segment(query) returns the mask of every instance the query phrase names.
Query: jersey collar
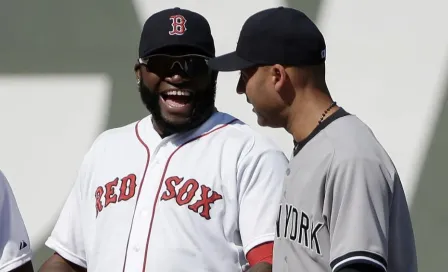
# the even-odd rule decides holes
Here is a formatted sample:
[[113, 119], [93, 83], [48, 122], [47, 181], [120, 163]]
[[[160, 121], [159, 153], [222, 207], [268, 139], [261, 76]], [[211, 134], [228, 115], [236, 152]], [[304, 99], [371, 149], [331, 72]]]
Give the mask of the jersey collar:
[[341, 107], [335, 112], [318, 125], [304, 140], [298, 142], [294, 140], [294, 145], [293, 156], [296, 156], [298, 153], [310, 140], [331, 123], [336, 120], [340, 118], [351, 114], [347, 112]]

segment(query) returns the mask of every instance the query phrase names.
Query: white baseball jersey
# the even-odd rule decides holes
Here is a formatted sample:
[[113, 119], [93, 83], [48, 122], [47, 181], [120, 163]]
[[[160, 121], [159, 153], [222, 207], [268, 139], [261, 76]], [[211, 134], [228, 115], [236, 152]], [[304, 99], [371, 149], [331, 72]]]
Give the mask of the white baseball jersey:
[[273, 144], [240, 121], [229, 115], [217, 112], [207, 122], [190, 132], [170, 136], [162, 139], [154, 129], [149, 116], [138, 122], [119, 128], [106, 131], [98, 137], [84, 158], [78, 177], [53, 231], [46, 244], [69, 261], [87, 268], [89, 272], [120, 271], [198, 271], [243, 271], [247, 263], [245, 254], [255, 246], [275, 239], [275, 223], [287, 161], [283, 153]]
[[0, 170], [0, 272], [6, 272], [15, 269], [30, 261], [31, 261], [32, 255], [28, 234], [11, 188], [4, 174]]

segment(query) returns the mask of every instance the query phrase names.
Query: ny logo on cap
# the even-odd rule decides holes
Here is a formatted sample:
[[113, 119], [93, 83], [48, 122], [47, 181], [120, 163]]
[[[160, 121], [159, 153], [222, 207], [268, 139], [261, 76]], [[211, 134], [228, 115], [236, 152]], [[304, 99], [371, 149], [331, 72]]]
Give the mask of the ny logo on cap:
[[173, 30], [169, 31], [169, 35], [183, 35], [187, 29], [186, 27], [186, 23], [187, 21], [184, 16], [180, 15], [174, 15], [170, 17], [172, 29]]

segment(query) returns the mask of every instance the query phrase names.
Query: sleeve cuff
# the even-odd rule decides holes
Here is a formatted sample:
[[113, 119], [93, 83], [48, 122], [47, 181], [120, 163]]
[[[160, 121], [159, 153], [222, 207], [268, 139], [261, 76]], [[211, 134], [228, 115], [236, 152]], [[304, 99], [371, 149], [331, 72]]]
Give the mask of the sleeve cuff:
[[369, 252], [361, 251], [357, 251], [355, 252], [351, 252], [340, 257], [334, 259], [330, 264], [332, 272], [336, 272], [347, 266], [352, 264], [363, 263], [373, 265], [381, 269], [382, 271], [387, 272], [387, 262], [383, 257], [378, 254]]
[[245, 244], [243, 249], [246, 256], [250, 250], [259, 245], [267, 242], [271, 242], [274, 241], [275, 234], [273, 232], [272, 234], [268, 234], [260, 236], [255, 239], [254, 239], [249, 243], [246, 246]]
[[87, 268], [87, 266], [86, 261], [75, 254], [68, 250], [57, 241], [51, 237], [50, 236], [45, 243], [45, 245], [56, 252], [65, 259], [77, 265], [82, 267]]
[[6, 263], [2, 266], [0, 266], [0, 271], [11, 271], [19, 267], [32, 260], [32, 253], [30, 252], [28, 253], [23, 255]]

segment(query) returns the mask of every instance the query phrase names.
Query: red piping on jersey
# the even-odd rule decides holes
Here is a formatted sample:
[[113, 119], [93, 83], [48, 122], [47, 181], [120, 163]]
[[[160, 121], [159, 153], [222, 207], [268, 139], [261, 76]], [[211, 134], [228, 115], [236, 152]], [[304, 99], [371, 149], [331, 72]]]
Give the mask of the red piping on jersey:
[[142, 187], [145, 179], [150, 160], [150, 152], [149, 148], [142, 139], [139, 134], [138, 130], [138, 126], [141, 120], [140, 119], [135, 126], [135, 130], [136, 136], [138, 140], [143, 146], [145, 149], [147, 154], [147, 158], [144, 172], [143, 173], [142, 178], [140, 182], [140, 186], [139, 188], [135, 206], [130, 229], [128, 236], [128, 239], [126, 247], [125, 256], [123, 267], [123, 272], [125, 271], [126, 264], [127, 258], [127, 254], [129, 245], [130, 235], [132, 231], [133, 222], [137, 205]]
[[[225, 127], [230, 124], [238, 120], [239, 119], [234, 119], [229, 122], [218, 127], [208, 132], [191, 139], [181, 145], [174, 150], [168, 158], [162, 176], [154, 202], [148, 233], [146, 245], [144, 258], [142, 272], [145, 272], [146, 270], [147, 255], [148, 249], [152, 228], [152, 226], [157, 205], [161, 188], [170, 162], [174, 154], [181, 148], [191, 142], [208, 135], [220, 129]], [[138, 137], [138, 130], [137, 132], [137, 136], [142, 143], [145, 147], [146, 146], [143, 141], [141, 141], [140, 137]]]

